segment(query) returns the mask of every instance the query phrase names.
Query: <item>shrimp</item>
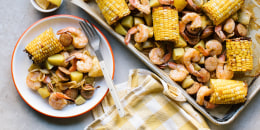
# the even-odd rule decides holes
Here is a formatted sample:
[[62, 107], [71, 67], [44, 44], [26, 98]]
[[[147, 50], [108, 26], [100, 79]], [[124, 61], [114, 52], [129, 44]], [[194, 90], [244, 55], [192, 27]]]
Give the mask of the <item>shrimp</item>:
[[173, 5], [174, 4], [174, 0], [159, 0], [159, 3], [162, 5]]
[[173, 62], [168, 62], [168, 64], [169, 68], [170, 68], [172, 69], [169, 74], [170, 78], [175, 81], [180, 82], [184, 80], [187, 76], [189, 73], [185, 67], [185, 66], [181, 64], [177, 64]]
[[202, 27], [202, 23], [200, 15], [196, 13], [192, 12], [193, 13], [188, 13], [183, 16], [181, 20], [181, 22], [185, 25], [189, 23], [190, 22], [192, 22], [190, 28], [193, 29], [201, 28]]
[[213, 109], [217, 106], [216, 105], [205, 100], [204, 99], [204, 104], [205, 108], [209, 109]]
[[186, 92], [191, 95], [196, 94], [200, 88], [201, 86], [201, 84], [197, 82], [194, 82], [194, 83], [190, 88], [186, 89]]
[[41, 75], [41, 73], [36, 71], [35, 72], [31, 72], [27, 75], [26, 79], [26, 83], [28, 87], [34, 90], [38, 90], [42, 85], [40, 80], [39, 82], [39, 79]]
[[192, 7], [193, 10], [194, 8], [194, 11], [200, 11], [201, 10], [199, 6], [194, 3], [193, 0], [187, 0], [188, 4]]
[[54, 92], [50, 95], [49, 100], [49, 102], [50, 106], [51, 106], [55, 109], [60, 110], [64, 108], [67, 104], [68, 103], [67, 100], [71, 100], [71, 98], [60, 92]]
[[205, 83], [209, 81], [210, 77], [210, 73], [204, 68], [202, 68], [199, 72], [199, 74], [201, 75], [197, 76], [197, 79], [200, 83], [201, 82]]
[[216, 71], [216, 77], [219, 79], [232, 79], [234, 74], [234, 72], [230, 70], [229, 71], [229, 66], [225, 65], [224, 66], [225, 60], [225, 56], [223, 53], [218, 59], [218, 65]]
[[[69, 53], [65, 51], [60, 53], [62, 54], [60, 55], [63, 55], [66, 60], [69, 56]], [[61, 66], [66, 67], [70, 64], [68, 63], [70, 62], [64, 61]]]
[[200, 88], [197, 93], [196, 102], [200, 105], [204, 105], [204, 97], [206, 96], [210, 96], [213, 92], [213, 90], [208, 88], [207, 86], [204, 86], [200, 87]]
[[128, 30], [127, 34], [126, 34], [124, 42], [126, 43], [124, 44], [128, 44], [130, 40], [131, 36], [131, 35], [135, 34], [134, 37], [134, 39], [135, 41], [141, 43], [139, 42], [143, 42], [147, 41], [147, 40], [149, 36], [149, 31], [148, 27], [143, 24], [138, 24], [140, 25], [135, 26]]
[[149, 0], [140, 0], [142, 1], [142, 5], [141, 2], [138, 0], [129, 0], [129, 3], [135, 8], [136, 8], [141, 12], [145, 13], [146, 14], [150, 14], [151, 11], [149, 3]]
[[205, 61], [205, 68], [209, 71], [211, 72], [216, 70], [218, 63], [218, 59], [215, 57], [208, 57]]
[[222, 30], [222, 25], [221, 24], [216, 26], [215, 27], [215, 32], [219, 38], [222, 42], [226, 39], [226, 36]]
[[201, 58], [200, 55], [199, 51], [197, 51], [197, 50], [193, 48], [189, 48], [185, 53], [183, 57], [184, 61], [183, 59], [183, 62], [189, 72], [197, 77], [201, 76], [199, 72], [196, 70], [195, 69], [191, 62], [198, 62], [200, 59]]
[[72, 45], [76, 48], [80, 49], [85, 47], [87, 45], [88, 41], [87, 37], [85, 35], [80, 29], [73, 27], [68, 27], [64, 28], [58, 31], [57, 33], [58, 35], [69, 32], [70, 33], [72, 34], [73, 38], [73, 40]]
[[80, 60], [76, 62], [77, 69], [79, 72], [83, 72], [84, 73], [88, 72], [92, 69], [93, 61], [92, 63], [92, 58], [89, 56], [85, 54], [79, 52], [75, 52], [77, 53], [72, 54], [72, 57], [76, 57], [75, 58]]
[[164, 55], [165, 53], [163, 49], [161, 48], [153, 48], [149, 53], [149, 57], [152, 63], [158, 65], [160, 65], [169, 61], [171, 57], [171, 52], [167, 53], [168, 54]]
[[205, 56], [213, 56], [221, 54], [222, 50], [222, 44], [217, 40], [213, 40], [215, 39], [211, 40], [210, 40], [206, 42], [206, 49], [202, 48], [204, 47], [198, 46], [199, 51]]

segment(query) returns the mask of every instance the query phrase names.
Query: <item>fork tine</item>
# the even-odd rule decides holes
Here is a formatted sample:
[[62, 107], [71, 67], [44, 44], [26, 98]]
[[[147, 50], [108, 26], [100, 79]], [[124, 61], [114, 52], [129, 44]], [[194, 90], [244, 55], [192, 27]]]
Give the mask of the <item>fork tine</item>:
[[87, 23], [87, 24], [90, 28], [94, 34], [94, 36], [98, 36], [99, 37], [99, 35], [97, 33], [96, 29], [89, 23]]
[[87, 29], [90, 33], [91, 37], [94, 38], [95, 36], [95, 35], [92, 29], [90, 28], [89, 23], [84, 22], [84, 24]]
[[91, 30], [85, 21], [82, 21], [81, 24], [82, 24], [81, 27], [82, 25], [85, 31], [86, 31], [88, 36], [87, 37], [91, 40], [93, 40], [94, 36], [93, 32]]
[[89, 30], [86, 28], [86, 26], [83, 21], [78, 22], [80, 23], [80, 25], [85, 33], [89, 39], [91, 38]]

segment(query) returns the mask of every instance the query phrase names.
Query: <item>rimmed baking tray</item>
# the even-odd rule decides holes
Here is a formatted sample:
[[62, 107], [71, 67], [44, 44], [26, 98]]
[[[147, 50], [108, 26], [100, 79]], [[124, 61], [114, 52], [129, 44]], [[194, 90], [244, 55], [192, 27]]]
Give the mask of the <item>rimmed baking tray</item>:
[[[231, 122], [238, 116], [241, 111], [243, 111], [260, 89], [260, 79], [259, 77], [252, 80], [252, 82], [249, 87], [248, 91], [247, 100], [246, 102], [242, 104], [230, 105], [223, 105], [217, 109], [213, 110], [208, 110], [204, 108], [197, 104], [195, 100], [188, 94], [186, 92], [183, 88], [172, 80], [170, 78], [167, 74], [167, 73], [160, 69], [152, 63], [150, 61], [147, 56], [146, 56], [141, 52], [136, 49], [133, 44], [131, 44], [125, 45], [124, 41], [124, 37], [115, 32], [105, 21], [95, 1], [90, 1], [87, 3], [82, 0], [72, 0], [71, 2], [80, 7], [84, 10], [101, 25], [105, 29], [121, 43], [127, 47], [133, 54], [137, 56], [140, 60], [165, 81], [170, 84], [179, 88], [187, 99], [188, 102], [193, 105], [193, 107], [197, 109], [199, 111], [209, 120], [213, 123], [217, 125], [222, 125], [227, 124]], [[255, 33], [257, 32], [252, 32]]]

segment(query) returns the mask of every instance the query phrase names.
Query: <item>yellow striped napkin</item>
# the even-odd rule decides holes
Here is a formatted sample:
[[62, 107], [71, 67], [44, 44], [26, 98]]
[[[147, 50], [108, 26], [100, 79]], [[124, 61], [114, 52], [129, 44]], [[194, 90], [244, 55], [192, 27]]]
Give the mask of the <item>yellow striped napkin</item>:
[[[167, 84], [154, 74], [149, 71], [141, 69], [130, 70], [129, 81], [116, 86], [118, 93], [125, 110], [126, 114], [123, 118], [120, 118], [115, 106], [112, 98], [109, 93], [102, 102], [97, 107], [92, 110], [95, 120], [85, 128], [86, 130], [99, 129], [111, 129], [115, 130], [120, 129], [155, 129], [178, 130], [208, 129], [209, 128], [203, 117], [192, 108], [191, 105], [185, 102], [178, 102], [168, 98], [171, 97], [167, 92], [169, 88], [168, 88]], [[183, 101], [182, 95], [178, 96], [174, 97], [176, 101], [177, 100]]]

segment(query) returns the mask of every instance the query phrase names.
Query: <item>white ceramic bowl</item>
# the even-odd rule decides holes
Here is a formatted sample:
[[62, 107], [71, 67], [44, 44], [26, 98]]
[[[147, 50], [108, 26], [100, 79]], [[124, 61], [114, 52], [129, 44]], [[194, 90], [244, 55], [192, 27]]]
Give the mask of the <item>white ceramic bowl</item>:
[[[38, 4], [34, 1], [36, 0], [31, 0], [31, 4], [33, 5], [35, 9], [41, 12], [46, 13], [52, 12], [58, 9], [60, 7], [55, 7], [50, 9], [45, 9], [47, 10], [40, 8], [42, 7], [38, 6]], [[63, 1], [64, 0], [61, 0], [61, 5], [60, 6], [62, 5]]]
[[[29, 27], [22, 35], [17, 42], [13, 52], [11, 66], [12, 75], [15, 86], [18, 92], [24, 101], [31, 107], [35, 110], [45, 115], [52, 116], [50, 117], [65, 118], [74, 117], [86, 113], [92, 109], [102, 101], [105, 96], [108, 92], [108, 88], [103, 77], [95, 79], [95, 86], [101, 86], [95, 90], [94, 94], [91, 99], [87, 100], [84, 104], [80, 105], [70, 104], [65, 107], [61, 110], [56, 110], [51, 107], [48, 103], [48, 99], [42, 99], [40, 95], [35, 91], [26, 86], [26, 77], [28, 73], [28, 69], [32, 63], [28, 56], [24, 51], [25, 46], [36, 37], [50, 27], [52, 27], [54, 32], [56, 32], [61, 29], [70, 26], [80, 28], [79, 21], [84, 19], [74, 16], [70, 15], [55, 15], [48, 17], [44, 18], [38, 21]], [[114, 73], [114, 59], [112, 50], [109, 43], [104, 36], [101, 31], [96, 28], [101, 38], [101, 53], [103, 54], [106, 65], [112, 77]]]

